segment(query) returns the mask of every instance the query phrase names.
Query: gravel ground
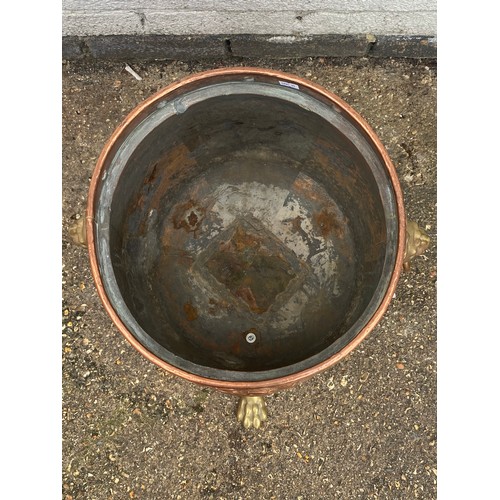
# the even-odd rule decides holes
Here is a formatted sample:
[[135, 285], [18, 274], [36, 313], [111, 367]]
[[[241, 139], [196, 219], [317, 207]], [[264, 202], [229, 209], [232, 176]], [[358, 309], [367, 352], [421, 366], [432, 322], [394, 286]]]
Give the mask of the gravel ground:
[[329, 370], [294, 388], [268, 397], [269, 419], [259, 431], [242, 429], [234, 417], [237, 399], [171, 376], [144, 359], [122, 337], [103, 309], [93, 284], [86, 250], [72, 244], [68, 235], [68, 228], [84, 213], [90, 177], [101, 148], [116, 126], [138, 103], [172, 81], [199, 71], [229, 65], [227, 61], [137, 63], [132, 66], [143, 79], [139, 82], [124, 70], [124, 64], [64, 62], [62, 67], [63, 109], [63, 175], [62, 366], [63, 374], [62, 429], [63, 433], [62, 498], [66, 500], [89, 499], [307, 499], [436, 498], [436, 78], [436, 62], [397, 60], [335, 60], [311, 58], [291, 61], [248, 60], [241, 64], [278, 69], [311, 79], [339, 95], [368, 121], [384, 143], [399, 173], [408, 217], [416, 221], [431, 235], [431, 247], [402, 277], [388, 311], [369, 337], [355, 351]]

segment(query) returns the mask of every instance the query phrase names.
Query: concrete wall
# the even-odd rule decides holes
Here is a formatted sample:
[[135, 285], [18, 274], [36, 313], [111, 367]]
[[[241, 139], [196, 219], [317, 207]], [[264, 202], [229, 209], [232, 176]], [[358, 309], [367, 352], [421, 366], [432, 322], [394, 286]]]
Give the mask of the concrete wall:
[[225, 0], [63, 0], [63, 59], [95, 58], [102, 59], [191, 59], [229, 57], [254, 57], [291, 58], [311, 56], [346, 57], [357, 56], [435, 58], [437, 54], [436, 25], [436, 0]]
[[436, 20], [437, 0], [288, 0], [111, 0], [63, 0], [63, 36], [136, 35], [183, 35], [242, 34], [288, 36], [373, 34], [377, 35], [436, 36]]

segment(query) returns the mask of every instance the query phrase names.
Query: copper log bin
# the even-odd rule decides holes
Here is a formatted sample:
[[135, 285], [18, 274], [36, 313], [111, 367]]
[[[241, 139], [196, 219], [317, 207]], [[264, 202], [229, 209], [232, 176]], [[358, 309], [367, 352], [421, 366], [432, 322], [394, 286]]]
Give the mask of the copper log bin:
[[[363, 118], [336, 95], [309, 81], [273, 70], [239, 67], [198, 73], [168, 86], [137, 106], [112, 134], [99, 157], [90, 185], [85, 228], [92, 274], [105, 309], [121, 333], [147, 359], [171, 373], [192, 382], [241, 397], [237, 418], [247, 426], [259, 427], [266, 414], [262, 396], [290, 387], [328, 368], [352, 351], [372, 330], [388, 308], [404, 263], [408, 237], [402, 194], [395, 169], [383, 145]], [[421, 245], [410, 256], [421, 254], [429, 240], [419, 232]]]

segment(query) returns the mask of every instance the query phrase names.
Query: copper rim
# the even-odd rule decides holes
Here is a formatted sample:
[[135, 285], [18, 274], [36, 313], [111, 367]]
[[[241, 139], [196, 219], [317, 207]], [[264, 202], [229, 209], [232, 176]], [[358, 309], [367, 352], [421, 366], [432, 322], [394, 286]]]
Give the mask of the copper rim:
[[[359, 345], [378, 323], [386, 311], [395, 291], [402, 268], [404, 253], [406, 226], [402, 192], [396, 170], [385, 148], [375, 133], [365, 120], [345, 102], [337, 96], [319, 85], [297, 76], [273, 70], [249, 67], [234, 67], [201, 72], [175, 82], [154, 94], [133, 109], [115, 130], [105, 145], [99, 157], [90, 183], [87, 207], [87, 240], [91, 270], [99, 296], [108, 314], [121, 333], [134, 348], [148, 360], [172, 374], [198, 384], [237, 394], [265, 394], [289, 387], [327, 369], [342, 359]], [[224, 75], [259, 75], [283, 79], [319, 93], [354, 119], [370, 139], [383, 160], [393, 188], [396, 202], [399, 228], [396, 260], [387, 290], [377, 310], [353, 340], [338, 352], [326, 360], [312, 367], [296, 373], [277, 378], [254, 382], [242, 381], [224, 381], [207, 378], [184, 371], [168, 363], [151, 353], [131, 334], [114, 309], [105, 291], [98, 268], [93, 220], [94, 206], [97, 188], [107, 158], [112, 148], [120, 136], [137, 116], [152, 104], [178, 89], [202, 80]]]

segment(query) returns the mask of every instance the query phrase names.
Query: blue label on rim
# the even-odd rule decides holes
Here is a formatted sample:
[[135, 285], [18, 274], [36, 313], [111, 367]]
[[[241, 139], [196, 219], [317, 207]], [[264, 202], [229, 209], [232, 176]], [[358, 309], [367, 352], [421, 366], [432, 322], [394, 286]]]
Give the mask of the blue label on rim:
[[296, 84], [289, 82], [283, 81], [279, 81], [279, 83], [280, 85], [296, 89], [298, 90], [299, 88], [300, 87]]

